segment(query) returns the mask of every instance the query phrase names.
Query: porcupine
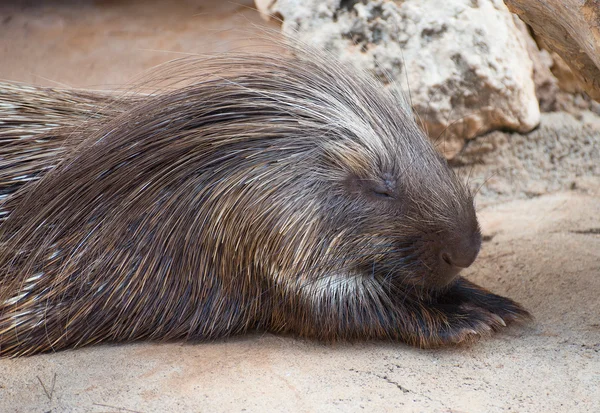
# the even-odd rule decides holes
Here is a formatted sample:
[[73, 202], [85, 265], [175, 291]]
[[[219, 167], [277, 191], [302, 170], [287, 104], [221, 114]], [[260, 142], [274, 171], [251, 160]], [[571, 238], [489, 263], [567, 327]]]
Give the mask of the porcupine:
[[511, 300], [491, 293], [458, 275], [476, 259], [482, 241], [471, 193], [421, 131], [403, 97], [382, 88], [369, 76], [314, 51], [295, 50], [291, 55], [233, 54], [187, 60], [174, 70], [194, 69], [194, 82], [155, 94], [108, 102], [105, 95], [48, 89], [4, 89], [0, 113], [2, 215], [5, 219], [0, 228], [0, 356], [26, 355], [101, 342], [184, 339], [207, 340], [255, 330], [286, 333], [323, 340], [392, 339], [423, 347], [458, 343], [493, 331], [511, 322], [527, 320], [528, 312]]

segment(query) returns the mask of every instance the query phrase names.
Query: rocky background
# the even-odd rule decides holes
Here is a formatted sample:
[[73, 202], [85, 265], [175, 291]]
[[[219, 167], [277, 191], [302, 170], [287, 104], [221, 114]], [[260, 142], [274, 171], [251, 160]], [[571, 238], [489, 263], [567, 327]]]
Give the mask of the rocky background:
[[450, 158], [463, 147], [465, 141], [494, 130], [511, 130], [524, 133], [530, 131], [540, 124], [540, 112], [544, 112], [592, 110], [596, 114], [600, 113], [600, 105], [590, 99], [569, 68], [558, 54], [544, 47], [544, 40], [536, 38], [531, 29], [509, 10], [502, 0], [325, 0], [256, 0], [256, 4], [265, 19], [282, 20], [282, 31], [289, 36], [298, 36], [305, 42], [328, 50], [345, 60], [353, 62], [380, 78], [384, 84], [394, 82], [401, 84], [410, 94], [414, 107], [433, 139], [444, 138]]
[[[583, 90], [594, 92], [594, 71], [587, 64], [595, 59], [593, 21], [595, 0], [509, 0], [505, 1], [545, 38], [541, 40], [499, 0], [301, 0], [173, 0], [62, 0], [28, 1], [0, 1], [0, 79], [41, 85], [101, 89], [123, 88], [155, 65], [183, 56], [260, 47], [267, 50], [274, 45], [252, 41], [247, 31], [259, 26], [284, 35], [297, 32], [305, 42], [322, 47], [371, 71], [385, 84], [398, 83], [410, 91], [413, 106], [439, 147], [476, 191], [484, 242], [479, 258], [464, 275], [489, 289], [523, 303], [535, 315], [535, 322], [523, 328], [513, 328], [469, 346], [423, 351], [392, 343], [364, 343], [328, 345], [267, 334], [245, 336], [213, 343], [106, 345], [22, 359], [0, 360], [0, 412], [345, 412], [524, 413], [600, 412], [600, 125], [598, 105]], [[528, 3], [542, 16], [529, 21]], [[583, 14], [566, 13], [585, 3]], [[567, 63], [582, 69], [573, 73]], [[552, 49], [569, 56], [565, 61]]]
[[[458, 166], [468, 170], [475, 182], [492, 177], [483, 190], [483, 194], [502, 199], [518, 196], [535, 196], [550, 190], [567, 189], [582, 175], [600, 175], [600, 104], [590, 98], [578, 78], [558, 54], [544, 44], [546, 37], [539, 37], [500, 0], [255, 0], [265, 20], [280, 21], [283, 34], [298, 37], [306, 43], [328, 50], [333, 54], [371, 72], [385, 84], [395, 83], [404, 89], [423, 125], [440, 150]], [[535, 15], [549, 23], [557, 15]], [[535, 148], [547, 148], [541, 159]], [[492, 131], [517, 132], [513, 134], [499, 134]]]

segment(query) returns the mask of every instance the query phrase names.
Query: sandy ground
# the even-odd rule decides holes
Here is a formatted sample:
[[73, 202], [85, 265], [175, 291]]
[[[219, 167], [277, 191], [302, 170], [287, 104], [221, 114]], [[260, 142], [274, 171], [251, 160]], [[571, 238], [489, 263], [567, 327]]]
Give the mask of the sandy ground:
[[[511, 329], [467, 347], [423, 351], [395, 343], [367, 343], [330, 346], [292, 338], [269, 335], [252, 335], [209, 344], [158, 344], [108, 345], [14, 360], [0, 360], [0, 412], [210, 412], [249, 411], [349, 412], [360, 411], [466, 413], [483, 412], [600, 412], [600, 180], [593, 166], [598, 149], [592, 144], [582, 159], [589, 166], [566, 178], [549, 170], [545, 160], [533, 174], [536, 165], [509, 151], [502, 152], [504, 169], [517, 165], [528, 180], [525, 191], [498, 191], [498, 183], [487, 192], [480, 215], [486, 241], [476, 264], [465, 273], [468, 277], [494, 291], [522, 302], [537, 318], [532, 325]], [[104, 1], [94, 2], [0, 2], [0, 78], [38, 84], [104, 88], [122, 84], [152, 66], [178, 56], [174, 52], [195, 53], [224, 50], [244, 43], [234, 29], [262, 23], [246, 1], [234, 4], [225, 1], [179, 2], [138, 1]], [[541, 154], [548, 152], [543, 139], [536, 139]], [[504, 177], [495, 165], [496, 182]]]
[[170, 60], [193, 54], [217, 53], [255, 44], [249, 37], [249, 31], [256, 27], [277, 29], [276, 25], [266, 24], [254, 9], [253, 0], [178, 0], [172, 1], [150, 0], [108, 0], [18, 1], [0, 0], [0, 79], [19, 81], [37, 85], [105, 89], [123, 85], [150, 68]]

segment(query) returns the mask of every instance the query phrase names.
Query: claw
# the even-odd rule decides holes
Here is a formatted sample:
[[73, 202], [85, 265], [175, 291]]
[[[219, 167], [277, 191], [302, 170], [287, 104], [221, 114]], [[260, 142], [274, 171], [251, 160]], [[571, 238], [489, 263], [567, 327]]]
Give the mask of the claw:
[[491, 315], [494, 320], [498, 323], [504, 327], [506, 327], [507, 326], [505, 322], [501, 317], [496, 314], [494, 314], [492, 313]]

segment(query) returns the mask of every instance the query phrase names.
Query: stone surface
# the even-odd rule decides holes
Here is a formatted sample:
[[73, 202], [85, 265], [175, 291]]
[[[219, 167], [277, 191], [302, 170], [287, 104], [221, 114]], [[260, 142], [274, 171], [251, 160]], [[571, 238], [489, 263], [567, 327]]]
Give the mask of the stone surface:
[[562, 112], [543, 113], [540, 127], [527, 135], [494, 132], [470, 141], [463, 150], [452, 162], [457, 165], [458, 173], [470, 181], [472, 187], [478, 191], [480, 203], [488, 204], [518, 198], [532, 198], [544, 194], [578, 187], [580, 181], [590, 176], [600, 177], [600, 117], [592, 112], [580, 112], [577, 118], [570, 114]]
[[552, 61], [551, 70], [554, 76], [557, 78], [560, 89], [571, 94], [575, 94], [584, 92], [584, 89], [581, 83], [565, 61], [555, 52], [549, 52]]
[[528, 54], [533, 64], [533, 77], [536, 95], [540, 106], [540, 110], [544, 112], [552, 111], [556, 106], [556, 97], [559, 92], [559, 81], [552, 71], [554, 60], [551, 54], [546, 49], [540, 49], [537, 43], [531, 35], [529, 27], [520, 19], [516, 15], [512, 15], [515, 25], [521, 33], [522, 38], [525, 40]]
[[[535, 41], [530, 37], [528, 41], [528, 50], [534, 66], [534, 80], [541, 111], [546, 112], [567, 112], [577, 116], [582, 111], [590, 111], [600, 114], [600, 104], [589, 96], [582, 85], [582, 83], [560, 56], [555, 52], [550, 52], [543, 41], [536, 37]], [[542, 47], [537, 47], [536, 42]]]
[[532, 78], [532, 63], [527, 52], [526, 38], [515, 25], [513, 17], [501, 0], [400, 0], [394, 1], [374, 0], [370, 2], [330, 0], [265, 0], [256, 3], [263, 14], [274, 14], [283, 18], [283, 31], [289, 35], [298, 36], [306, 43], [328, 49], [334, 54], [374, 73], [385, 82], [392, 80], [404, 85], [404, 89], [409, 89], [413, 107], [420, 115], [431, 137], [439, 140], [441, 149], [450, 157], [463, 146], [464, 141], [494, 129], [506, 129], [527, 132], [539, 123], [539, 107]]
[[537, 36], [543, 39], [550, 50], [558, 53], [573, 72], [578, 80], [589, 95], [596, 100], [600, 99], [600, 0], [505, 0], [510, 10], [517, 14], [534, 29]]
[[528, 54], [533, 64], [533, 78], [541, 112], [558, 112], [562, 111], [570, 113], [576, 116], [580, 111], [592, 111], [600, 115], [600, 104], [592, 99], [585, 90], [585, 85], [558, 53], [552, 51], [552, 47], [545, 42], [543, 37], [537, 36], [530, 27], [521, 20], [517, 15], [513, 15], [515, 25], [523, 34], [523, 38], [526, 42]]

